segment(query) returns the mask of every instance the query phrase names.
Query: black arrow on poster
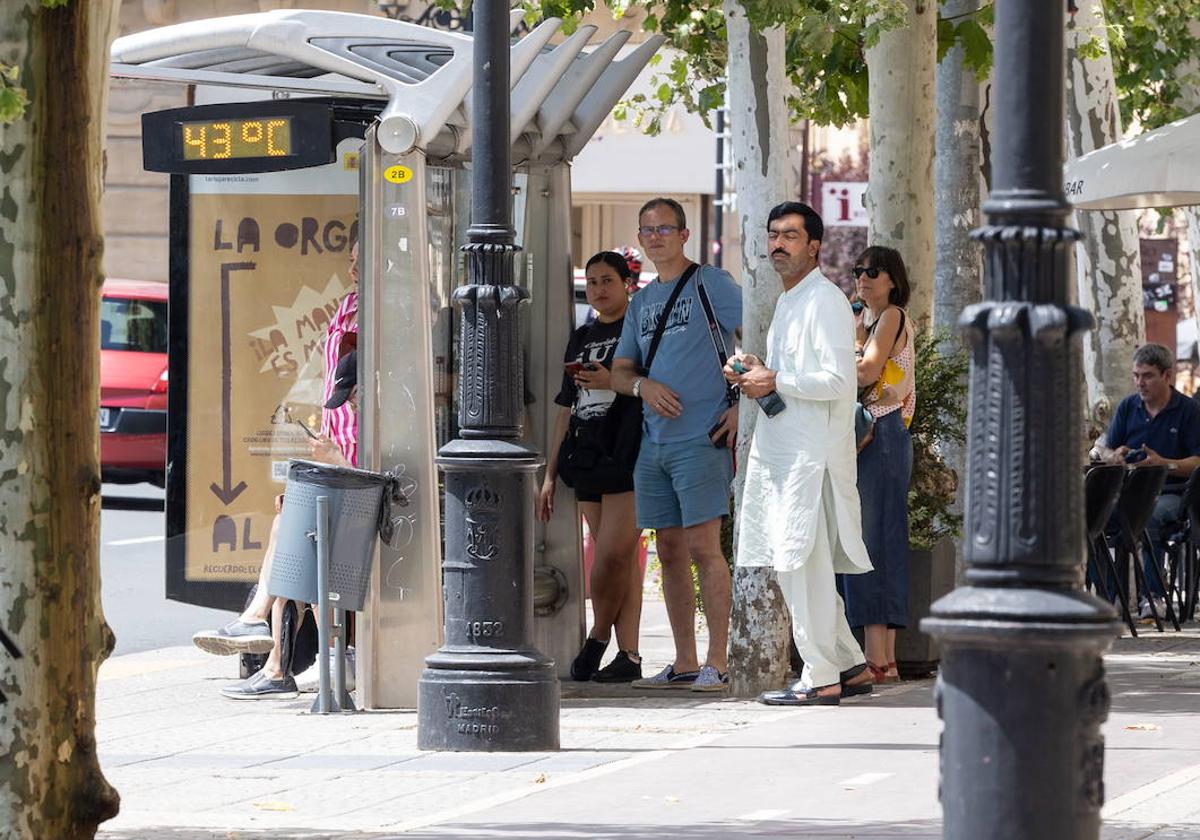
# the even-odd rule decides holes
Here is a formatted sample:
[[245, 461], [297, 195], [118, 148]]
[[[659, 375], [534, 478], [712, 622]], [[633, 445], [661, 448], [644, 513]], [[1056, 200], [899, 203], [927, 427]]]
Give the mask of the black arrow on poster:
[[257, 266], [253, 261], [221, 264], [221, 371], [222, 381], [221, 404], [222, 439], [222, 484], [211, 483], [210, 490], [226, 505], [232, 503], [246, 488], [245, 481], [233, 484], [231, 459], [232, 435], [231, 401], [232, 381], [231, 316], [231, 295], [230, 290], [231, 274], [236, 271], [253, 271]]

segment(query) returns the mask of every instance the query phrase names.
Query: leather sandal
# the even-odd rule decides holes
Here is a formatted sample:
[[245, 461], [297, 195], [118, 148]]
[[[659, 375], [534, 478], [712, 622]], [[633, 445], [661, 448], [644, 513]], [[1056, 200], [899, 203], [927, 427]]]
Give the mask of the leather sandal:
[[789, 706], [840, 706], [841, 695], [823, 695], [819, 693], [822, 688], [828, 688], [829, 686], [807, 689], [801, 688], [788, 688], [776, 691], [768, 691], [760, 694], [758, 700], [766, 705]]
[[874, 689], [874, 682], [873, 677], [865, 681], [855, 682], [850, 682], [868, 670], [866, 662], [841, 672], [839, 676], [843, 697], [851, 697], [865, 695], [872, 693]]
[[866, 667], [870, 672], [872, 676], [872, 681], [878, 683], [884, 683], [889, 682], [888, 675], [888, 665], [881, 666], [873, 664], [868, 660], [866, 663]]

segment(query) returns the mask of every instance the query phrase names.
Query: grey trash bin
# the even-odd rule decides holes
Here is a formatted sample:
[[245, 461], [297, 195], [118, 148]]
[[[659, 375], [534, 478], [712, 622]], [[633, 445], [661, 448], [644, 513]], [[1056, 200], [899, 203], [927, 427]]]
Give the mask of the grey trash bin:
[[374, 542], [386, 517], [383, 510], [392, 478], [384, 474], [294, 459], [289, 462], [283, 508], [268, 588], [272, 595], [310, 603], [317, 602], [316, 515], [316, 498], [323, 495], [329, 498], [330, 538], [330, 591], [340, 596], [337, 606], [345, 610], [361, 610], [365, 602], [370, 576]]

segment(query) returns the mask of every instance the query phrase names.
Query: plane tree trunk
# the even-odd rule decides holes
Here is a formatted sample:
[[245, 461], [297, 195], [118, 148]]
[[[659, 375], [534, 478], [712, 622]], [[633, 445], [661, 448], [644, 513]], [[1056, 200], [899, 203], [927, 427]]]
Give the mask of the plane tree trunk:
[[76, 840], [94, 836], [98, 825], [116, 814], [119, 799], [102, 774], [97, 760], [94, 710], [98, 666], [113, 648], [113, 637], [101, 612], [98, 540], [100, 501], [98, 446], [99, 295], [103, 239], [99, 215], [107, 57], [114, 19], [113, 0], [75, 0], [51, 9], [36, 0], [9, 0], [0, 15], [0, 59], [17, 67], [31, 103], [23, 117], [0, 127], [0, 405], [0, 620], [25, 655], [16, 661], [0, 653], [0, 689], [8, 699], [0, 708], [0, 837], [15, 840]]
[[[788, 116], [784, 63], [784, 34], [781, 28], [753, 31], [739, 2], [728, 0], [724, 3], [729, 49], [728, 77], [737, 222], [742, 243], [741, 283], [743, 290], [743, 346], [746, 351], [765, 357], [767, 331], [783, 286], [768, 257], [766, 237], [767, 214], [774, 205], [793, 197], [788, 151]], [[787, 677], [790, 623], [783, 595], [770, 569], [734, 567], [730, 639], [731, 689], [734, 696], [751, 697], [762, 691], [780, 687]], [[759, 409], [755, 401], [743, 398], [739, 418], [738, 462], [744, 465]], [[740, 470], [734, 486], [739, 508], [745, 472]]]

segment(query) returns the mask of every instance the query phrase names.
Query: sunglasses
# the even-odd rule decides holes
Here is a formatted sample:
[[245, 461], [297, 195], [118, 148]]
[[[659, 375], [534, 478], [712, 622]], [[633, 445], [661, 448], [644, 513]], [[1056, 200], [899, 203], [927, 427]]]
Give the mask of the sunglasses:
[[856, 279], [860, 277], [864, 274], [871, 279], [877, 279], [882, 270], [882, 269], [875, 267], [854, 266], [852, 270], [853, 275]]
[[656, 226], [642, 226], [638, 228], [638, 233], [642, 236], [648, 237], [655, 234], [661, 237], [665, 237], [680, 229], [678, 226], [666, 225], [660, 225]]

